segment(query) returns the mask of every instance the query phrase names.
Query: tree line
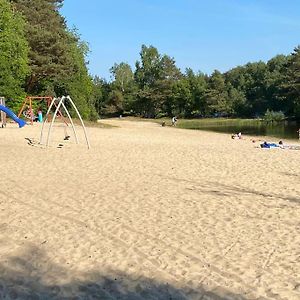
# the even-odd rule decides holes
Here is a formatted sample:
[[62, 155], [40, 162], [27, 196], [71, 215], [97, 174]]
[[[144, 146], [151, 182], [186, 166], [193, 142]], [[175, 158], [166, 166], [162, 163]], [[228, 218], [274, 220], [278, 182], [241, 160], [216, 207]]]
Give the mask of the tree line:
[[232, 69], [224, 73], [216, 70], [210, 75], [188, 69], [183, 72], [177, 67], [174, 58], [160, 52], [153, 46], [142, 45], [139, 58], [133, 68], [126, 62], [116, 63], [110, 68], [111, 78], [110, 82], [97, 76], [93, 77], [88, 73], [86, 57], [89, 50], [87, 44], [81, 40], [76, 30], [68, 28], [60, 10], [64, 0], [0, 0], [0, 96], [6, 97], [12, 109], [17, 109], [25, 95], [71, 95], [84, 118], [94, 120], [103, 115], [110, 116], [124, 114], [155, 118], [174, 115], [185, 118], [223, 116], [240, 117], [254, 117], [261, 116], [271, 111], [284, 113], [286, 117], [300, 120], [300, 47], [295, 48], [291, 55], [279, 55], [266, 62], [249, 63]]
[[278, 55], [266, 62], [256, 62], [236, 67], [224, 73], [216, 70], [210, 75], [199, 72], [195, 73], [192, 69], [188, 68], [183, 73], [176, 65], [174, 59], [166, 55], [161, 55], [155, 47], [142, 45], [140, 56], [140, 60], [136, 62], [134, 70], [126, 63], [115, 64], [110, 70], [113, 80], [109, 82], [99, 78], [93, 80], [98, 93], [96, 105], [97, 111], [101, 114], [114, 114], [125, 113], [149, 117], [161, 117], [174, 115], [187, 118], [224, 116], [239, 117], [261, 117], [270, 112], [282, 112], [286, 117], [300, 120], [300, 47], [295, 48], [293, 53], [289, 55]]

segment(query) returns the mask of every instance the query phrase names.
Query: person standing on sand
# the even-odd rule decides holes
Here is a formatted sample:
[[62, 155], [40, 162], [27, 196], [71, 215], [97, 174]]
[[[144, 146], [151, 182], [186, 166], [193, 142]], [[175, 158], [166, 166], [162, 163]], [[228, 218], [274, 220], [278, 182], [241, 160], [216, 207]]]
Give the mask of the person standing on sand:
[[299, 142], [300, 140], [300, 127], [297, 132], [298, 134]]
[[176, 116], [175, 115], [172, 119], [172, 126], [176, 126], [177, 120]]

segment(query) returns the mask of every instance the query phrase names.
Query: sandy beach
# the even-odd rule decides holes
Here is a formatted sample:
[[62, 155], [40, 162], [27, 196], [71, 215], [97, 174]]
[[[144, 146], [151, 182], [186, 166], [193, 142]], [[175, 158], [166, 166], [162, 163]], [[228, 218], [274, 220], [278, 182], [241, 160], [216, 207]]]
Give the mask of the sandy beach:
[[46, 149], [37, 143], [41, 127], [36, 124], [19, 129], [16, 124], [9, 124], [6, 129], [0, 129], [0, 299], [244, 299], [300, 299], [300, 150], [261, 149], [248, 138], [244, 140], [231, 140], [230, 135], [165, 127], [149, 122], [138, 122], [114, 119], [102, 121], [115, 127], [109, 128], [87, 128], [92, 148], [88, 151], [79, 127], [81, 144], [75, 145], [73, 135], [69, 141], [63, 141], [63, 128], [58, 124], [54, 129], [50, 147]]

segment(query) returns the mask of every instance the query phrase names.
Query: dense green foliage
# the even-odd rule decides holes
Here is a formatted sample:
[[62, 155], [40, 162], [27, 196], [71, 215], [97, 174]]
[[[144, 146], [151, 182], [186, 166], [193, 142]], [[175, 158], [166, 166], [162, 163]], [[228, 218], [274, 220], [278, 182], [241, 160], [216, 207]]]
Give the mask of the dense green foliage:
[[[175, 60], [166, 55], [161, 55], [155, 47], [143, 45], [140, 54], [140, 60], [136, 62], [135, 70], [131, 69], [129, 65], [122, 63], [111, 68], [113, 81], [109, 83], [103, 80], [96, 88], [100, 96], [97, 101], [98, 105], [96, 108], [99, 114], [130, 114], [148, 117], [158, 117], [175, 115], [188, 118], [197, 117], [218, 117], [222, 116], [243, 117], [270, 117], [278, 120], [286, 117], [300, 119], [300, 48], [296, 48], [292, 54], [287, 56], [279, 55], [273, 58], [266, 63], [261, 61], [236, 67], [223, 74], [216, 69], [210, 76], [200, 72], [195, 74], [190, 68], [183, 73], [176, 67]], [[119, 68], [125, 68], [122, 73], [126, 83], [126, 89], [121, 88], [121, 75], [116, 72]], [[105, 109], [109, 107], [109, 111]]]
[[283, 112], [279, 111], [277, 112], [271, 111], [268, 109], [265, 114], [263, 118], [264, 121], [269, 122], [279, 122], [284, 120], [285, 118], [285, 116]]
[[25, 22], [19, 13], [12, 10], [9, 4], [6, 0], [0, 0], [0, 95], [6, 97], [6, 98], [22, 96], [23, 94], [22, 85], [26, 76], [29, 72], [28, 63], [28, 45], [25, 37], [24, 28]]
[[26, 95], [48, 95], [53, 96], [70, 95], [73, 99], [84, 118], [96, 119], [98, 117], [96, 113], [93, 80], [88, 73], [87, 65], [85, 58], [88, 52], [88, 47], [75, 32], [68, 29], [59, 11], [64, 0], [0, 0], [0, 48], [1, 52], [0, 65], [0, 95], [12, 100], [7, 102], [13, 110], [18, 110], [20, 106], [20, 100]]
[[0, 0], [0, 95], [13, 100], [8, 104], [17, 109], [19, 99], [26, 95], [71, 95], [84, 118], [97, 119], [99, 115], [113, 115], [126, 114], [147, 117], [167, 117], [174, 116], [192, 118], [221, 116], [244, 117], [265, 117], [265, 119], [282, 119], [286, 117], [300, 119], [300, 47], [296, 48], [290, 56], [279, 55], [266, 62], [256, 62], [236, 67], [224, 73], [215, 70], [210, 76], [187, 68], [183, 73], [177, 66], [173, 57], [161, 54], [156, 47], [142, 45], [139, 59], [133, 68], [124, 61], [111, 67], [111, 82], [98, 77], [92, 78], [88, 72], [86, 58], [88, 47], [74, 30], [69, 30], [59, 10], [64, 0]]

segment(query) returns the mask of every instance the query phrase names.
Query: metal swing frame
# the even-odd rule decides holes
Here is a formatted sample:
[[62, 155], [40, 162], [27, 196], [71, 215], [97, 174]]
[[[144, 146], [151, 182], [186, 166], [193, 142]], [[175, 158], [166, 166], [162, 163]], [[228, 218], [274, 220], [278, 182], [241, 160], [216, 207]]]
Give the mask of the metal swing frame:
[[85, 126], [82, 119], [80, 114], [76, 106], [70, 96], [63, 96], [59, 98], [53, 98], [50, 105], [49, 106], [45, 117], [42, 126], [40, 138], [40, 144], [43, 144], [43, 136], [45, 124], [47, 121], [51, 111], [52, 107], [55, 106], [56, 108], [49, 127], [45, 146], [48, 147], [50, 143], [50, 139], [54, 122], [61, 107], [64, 109], [70, 122], [75, 138], [76, 144], [78, 144], [79, 143], [77, 133], [73, 121], [65, 104], [66, 100], [70, 102], [70, 103], [74, 109], [78, 117], [79, 118], [84, 132], [86, 144], [88, 149], [90, 149], [90, 144]]

